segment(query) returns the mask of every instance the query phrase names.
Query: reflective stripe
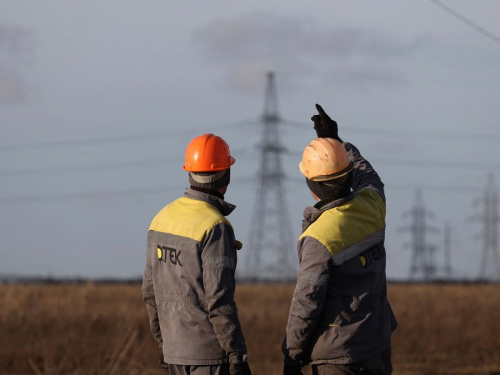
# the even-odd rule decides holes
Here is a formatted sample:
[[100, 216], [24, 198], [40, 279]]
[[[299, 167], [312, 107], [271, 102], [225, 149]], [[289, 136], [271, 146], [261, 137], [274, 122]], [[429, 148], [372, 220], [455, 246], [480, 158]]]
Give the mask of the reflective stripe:
[[359, 241], [336, 254], [332, 256], [334, 265], [341, 265], [346, 261], [354, 257], [359, 255], [376, 244], [380, 243], [384, 240], [385, 236], [385, 227], [380, 230], [376, 232], [371, 235], [364, 238]]
[[317, 285], [327, 285], [329, 277], [329, 275], [324, 274], [320, 274], [308, 272], [300, 271], [296, 280], [310, 284]]
[[221, 256], [223, 257], [211, 257], [203, 259], [203, 263], [202, 265], [203, 269], [211, 269], [224, 268], [235, 269], [236, 267], [236, 259], [233, 257], [225, 256]]

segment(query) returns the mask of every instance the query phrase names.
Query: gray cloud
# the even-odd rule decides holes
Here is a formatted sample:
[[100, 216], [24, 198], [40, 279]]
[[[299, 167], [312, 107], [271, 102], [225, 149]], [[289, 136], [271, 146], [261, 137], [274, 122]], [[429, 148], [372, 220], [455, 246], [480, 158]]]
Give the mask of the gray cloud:
[[[399, 41], [395, 38], [368, 30], [331, 28], [326, 30], [321, 30], [308, 18], [291, 18], [261, 13], [250, 13], [236, 18], [218, 21], [197, 30], [193, 35], [193, 40], [200, 45], [208, 58], [214, 63], [222, 66], [230, 72], [229, 81], [239, 88], [252, 88], [263, 83], [256, 77], [262, 77], [264, 71], [271, 69], [287, 70], [289, 77], [299, 77], [305, 73], [316, 75], [318, 79], [329, 79], [334, 75], [336, 82], [344, 82], [353, 85], [399, 85], [405, 82], [403, 74], [395, 67], [389, 68], [386, 61], [406, 58], [422, 45], [422, 40], [414, 40], [409, 42]], [[297, 80], [290, 85], [301, 87], [301, 83]]]
[[23, 101], [25, 97], [25, 83], [21, 77], [15, 72], [11, 70], [0, 67], [0, 104], [12, 105], [17, 104]]
[[11, 105], [20, 103], [26, 98], [26, 82], [22, 75], [24, 69], [32, 64], [34, 58], [35, 42], [34, 32], [21, 28], [10, 28], [0, 25], [0, 105]]
[[22, 28], [10, 28], [0, 25], [0, 58], [3, 62], [8, 61], [17, 65], [28, 65], [32, 63], [34, 57], [35, 43], [35, 37], [32, 31]]

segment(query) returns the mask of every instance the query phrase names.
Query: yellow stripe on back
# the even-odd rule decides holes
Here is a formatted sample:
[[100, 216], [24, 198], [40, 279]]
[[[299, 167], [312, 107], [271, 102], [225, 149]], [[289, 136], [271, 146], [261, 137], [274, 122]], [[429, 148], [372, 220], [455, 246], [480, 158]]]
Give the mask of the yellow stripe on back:
[[386, 211], [384, 202], [378, 194], [372, 189], [363, 189], [357, 193], [354, 199], [341, 206], [333, 208], [322, 213], [320, 217], [303, 232], [299, 239], [308, 236], [313, 237], [325, 246], [332, 255], [334, 255], [364, 238], [382, 229], [385, 225], [385, 215]]
[[207, 233], [215, 226], [222, 223], [230, 224], [228, 220], [212, 205], [206, 202], [185, 197], [181, 197], [164, 207], [156, 216], [151, 223], [149, 230], [177, 235], [190, 238], [195, 240], [201, 242]]

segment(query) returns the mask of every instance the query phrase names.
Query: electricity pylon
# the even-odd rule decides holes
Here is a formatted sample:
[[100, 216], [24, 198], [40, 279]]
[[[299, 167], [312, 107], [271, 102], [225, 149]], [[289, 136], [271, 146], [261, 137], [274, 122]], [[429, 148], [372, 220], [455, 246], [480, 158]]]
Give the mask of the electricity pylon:
[[493, 174], [490, 174], [488, 184], [485, 189], [483, 197], [475, 200], [474, 203], [482, 203], [483, 209], [482, 215], [473, 218], [474, 220], [481, 221], [483, 225], [482, 237], [483, 243], [483, 250], [480, 264], [479, 279], [484, 280], [491, 280], [500, 281], [500, 267], [498, 243], [498, 225], [499, 221], [498, 204], [499, 200], [498, 193], [494, 180]]
[[294, 278], [297, 272], [292, 266], [290, 259], [292, 253], [295, 248], [292, 236], [288, 207], [285, 196], [284, 182], [285, 176], [282, 168], [281, 155], [287, 150], [281, 145], [278, 126], [281, 121], [278, 111], [277, 96], [274, 75], [271, 71], [267, 76], [264, 111], [261, 121], [263, 126], [262, 139], [260, 146], [260, 168], [258, 174], [258, 185], [253, 215], [250, 226], [249, 251], [248, 249], [249, 258], [246, 266], [248, 274], [247, 278], [259, 281], [272, 280], [290, 280]]
[[422, 281], [432, 281], [436, 276], [436, 266], [434, 260], [434, 254], [437, 246], [427, 243], [426, 236], [427, 232], [438, 232], [437, 228], [426, 225], [426, 218], [435, 216], [432, 212], [426, 210], [423, 203], [422, 194], [421, 190], [417, 188], [415, 203], [411, 210], [408, 211], [403, 214], [404, 218], [409, 215], [412, 223], [408, 226], [400, 228], [400, 231], [411, 231], [411, 240], [410, 247], [412, 251], [412, 255], [410, 267], [410, 279], [414, 280], [420, 275]]
[[452, 266], [452, 242], [451, 238], [452, 230], [450, 225], [447, 222], [444, 227], [444, 240], [443, 244], [444, 258], [444, 268], [445, 278], [449, 280], [451, 279], [453, 271]]

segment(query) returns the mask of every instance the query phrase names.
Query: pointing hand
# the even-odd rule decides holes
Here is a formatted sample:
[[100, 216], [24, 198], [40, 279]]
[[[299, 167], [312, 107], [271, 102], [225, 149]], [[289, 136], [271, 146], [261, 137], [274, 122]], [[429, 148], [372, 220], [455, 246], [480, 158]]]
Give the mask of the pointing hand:
[[336, 122], [330, 118], [319, 104], [316, 104], [316, 108], [319, 114], [314, 115], [310, 118], [314, 123], [314, 128], [318, 137], [321, 138], [331, 138], [339, 140], [338, 133], [338, 127]]

